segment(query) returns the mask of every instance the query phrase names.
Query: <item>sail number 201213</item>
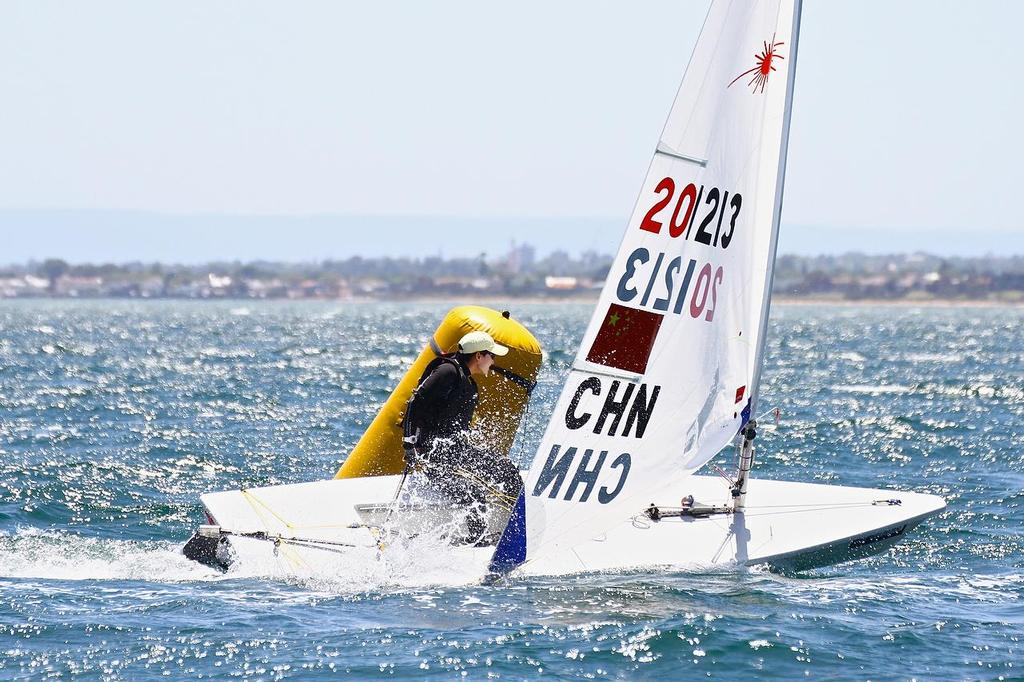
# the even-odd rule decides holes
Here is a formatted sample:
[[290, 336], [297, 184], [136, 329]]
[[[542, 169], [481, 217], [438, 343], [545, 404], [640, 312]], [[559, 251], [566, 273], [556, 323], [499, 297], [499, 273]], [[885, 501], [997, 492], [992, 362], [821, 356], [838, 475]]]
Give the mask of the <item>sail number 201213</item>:
[[639, 247], [626, 258], [623, 271], [616, 289], [616, 296], [622, 303], [632, 303], [640, 295], [639, 304], [644, 307], [649, 305], [656, 311], [682, 314], [685, 310], [694, 318], [702, 318], [710, 323], [713, 319], [718, 297], [718, 288], [725, 276], [722, 266], [714, 267], [710, 262], [697, 269], [697, 259], [689, 259], [684, 266], [683, 257], [677, 256], [665, 263], [666, 253], [657, 253], [652, 263], [652, 254], [647, 248]]
[[[693, 182], [689, 183], [677, 194], [675, 181], [670, 177], [664, 177], [655, 188], [655, 193], [659, 198], [644, 215], [639, 228], [659, 235], [666, 226], [669, 237], [695, 241], [710, 246], [726, 249], [731, 243], [742, 204], [742, 196], [716, 187], [705, 188], [704, 184], [698, 188]], [[670, 216], [665, 210], [674, 200], [675, 202]]]
[[[688, 313], [692, 318], [713, 321], [718, 301], [719, 288], [725, 276], [723, 266], [650, 250], [641, 246], [633, 250], [621, 264], [622, 269], [616, 288], [616, 295], [619, 301], [679, 315]], [[672, 240], [690, 240], [710, 247], [709, 255], [717, 249], [727, 249], [733, 240], [742, 202], [742, 195], [717, 188], [690, 183], [677, 192], [677, 183], [670, 177], [664, 177], [655, 187], [656, 202], [645, 212], [639, 226], [640, 230], [665, 236]]]

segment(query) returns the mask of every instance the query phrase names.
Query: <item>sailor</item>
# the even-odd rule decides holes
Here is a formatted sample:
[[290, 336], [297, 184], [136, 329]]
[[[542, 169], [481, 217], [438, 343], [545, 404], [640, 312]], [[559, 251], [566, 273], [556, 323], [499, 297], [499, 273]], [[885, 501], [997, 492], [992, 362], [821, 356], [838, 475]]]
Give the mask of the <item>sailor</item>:
[[486, 544], [494, 539], [485, 537], [486, 517], [490, 502], [496, 500], [510, 510], [523, 486], [517, 467], [507, 456], [501, 456], [473, 444], [469, 437], [471, 421], [478, 402], [478, 389], [474, 376], [488, 376], [498, 356], [507, 355], [508, 348], [499, 344], [485, 331], [473, 331], [460, 338], [457, 353], [436, 357], [424, 371], [406, 409], [404, 442], [407, 464], [420, 468], [432, 486], [467, 513], [468, 534], [460, 542]]

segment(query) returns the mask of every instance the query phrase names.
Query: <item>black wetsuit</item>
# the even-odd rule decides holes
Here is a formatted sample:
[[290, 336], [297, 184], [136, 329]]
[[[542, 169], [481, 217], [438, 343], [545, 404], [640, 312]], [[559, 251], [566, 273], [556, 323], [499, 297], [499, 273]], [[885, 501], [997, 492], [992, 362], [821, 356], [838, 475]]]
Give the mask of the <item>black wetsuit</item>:
[[500, 491], [512, 507], [523, 486], [518, 470], [510, 459], [473, 446], [468, 439], [469, 427], [478, 402], [478, 388], [462, 355], [438, 357], [428, 365], [407, 408], [407, 432], [417, 434], [416, 454], [430, 483], [454, 503], [469, 508], [470, 514], [468, 518], [470, 541], [478, 540], [486, 528], [483, 516], [490, 492]]

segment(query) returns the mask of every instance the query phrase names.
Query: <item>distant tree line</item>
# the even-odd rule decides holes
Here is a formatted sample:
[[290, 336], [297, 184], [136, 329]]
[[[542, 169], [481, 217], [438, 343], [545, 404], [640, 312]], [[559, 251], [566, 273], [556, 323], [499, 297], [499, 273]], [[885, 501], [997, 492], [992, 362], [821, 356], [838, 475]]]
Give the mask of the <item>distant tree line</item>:
[[[486, 256], [445, 258], [439, 256], [330, 259], [311, 263], [255, 262], [216, 262], [194, 265], [151, 263], [69, 263], [59, 258], [0, 267], [0, 297], [26, 296], [240, 298], [376, 297], [381, 298], [472, 294], [521, 296], [578, 293], [594, 295], [608, 275], [613, 257], [591, 251], [576, 257], [560, 250], [538, 259], [532, 247], [523, 245], [499, 257]], [[785, 255], [777, 259], [774, 283], [775, 295], [849, 300], [872, 299], [1024, 299], [1024, 256], [940, 257], [922, 253], [883, 255], [845, 254], [814, 257]]]

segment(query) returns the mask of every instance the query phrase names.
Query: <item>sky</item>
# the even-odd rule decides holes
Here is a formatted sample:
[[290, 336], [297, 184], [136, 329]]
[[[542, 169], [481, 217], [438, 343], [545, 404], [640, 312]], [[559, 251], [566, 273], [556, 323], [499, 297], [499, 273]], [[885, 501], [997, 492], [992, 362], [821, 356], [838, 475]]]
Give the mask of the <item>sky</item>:
[[[708, 6], [706, 1], [480, 3], [467, 1], [319, 2], [177, 2], [2, 0], [0, 9], [0, 263], [55, 256], [75, 261], [269, 259], [310, 260], [350, 256], [500, 253], [514, 241], [552, 250], [615, 250]], [[986, 2], [805, 0], [794, 103], [780, 251], [800, 253], [923, 250], [938, 253], [1024, 253], [1024, 225], [1017, 204], [1024, 113], [1016, 51], [1024, 3]]]

